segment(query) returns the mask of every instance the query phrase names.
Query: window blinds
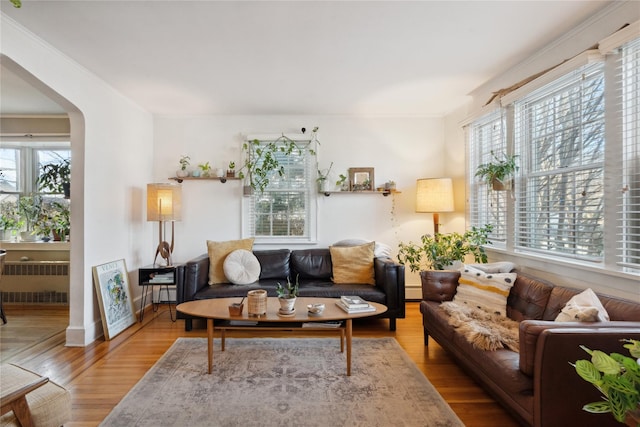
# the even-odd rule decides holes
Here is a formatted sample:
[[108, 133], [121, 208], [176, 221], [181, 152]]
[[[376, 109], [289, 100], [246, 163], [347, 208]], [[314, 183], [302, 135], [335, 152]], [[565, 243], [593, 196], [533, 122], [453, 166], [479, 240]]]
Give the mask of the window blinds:
[[[470, 172], [468, 182], [470, 190], [469, 211], [470, 222], [474, 226], [480, 227], [491, 223], [494, 227], [490, 237], [491, 243], [506, 242], [507, 214], [507, 199], [509, 192], [501, 191], [492, 191], [489, 185]], [[499, 159], [502, 153], [506, 153], [505, 122], [503, 115], [503, 109], [498, 109], [473, 122], [469, 128], [469, 160], [468, 171], [475, 171], [480, 164], [494, 161], [493, 152]]]
[[311, 187], [312, 179], [311, 172], [312, 168], [311, 155], [308, 140], [298, 144], [300, 151], [295, 151], [287, 155], [281, 152], [274, 153], [279, 163], [285, 172], [281, 175], [275, 171], [270, 177], [268, 185], [263, 192], [257, 191], [250, 197], [249, 204], [248, 226], [250, 234], [265, 241], [274, 239], [293, 238], [308, 239], [310, 234], [310, 220]]
[[516, 191], [515, 246], [527, 250], [550, 252], [557, 255], [594, 260], [601, 259], [603, 252], [603, 226], [604, 218], [603, 205], [604, 119], [604, 63], [597, 62], [579, 68], [514, 102], [514, 124], [516, 151], [519, 156], [522, 177]]
[[617, 227], [619, 240], [618, 245], [620, 256], [619, 264], [624, 268], [640, 271], [640, 37], [623, 45], [616, 68], [616, 76], [621, 80], [620, 89], [617, 94], [620, 98], [616, 105], [621, 107], [620, 115], [621, 119], [621, 149], [620, 166], [622, 180], [618, 200], [618, 222]]

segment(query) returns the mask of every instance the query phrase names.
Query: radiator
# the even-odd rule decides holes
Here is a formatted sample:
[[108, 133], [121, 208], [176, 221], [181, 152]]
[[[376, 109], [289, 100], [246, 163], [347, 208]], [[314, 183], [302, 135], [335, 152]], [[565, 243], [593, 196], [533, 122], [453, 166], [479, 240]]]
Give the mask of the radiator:
[[[4, 278], [0, 287], [2, 303], [59, 304], [69, 304], [68, 295], [69, 261], [6, 261], [2, 274]], [[29, 290], [20, 290], [27, 281], [31, 283], [41, 283], [37, 286], [31, 285]], [[52, 288], [56, 289], [63, 287], [66, 291], [50, 290]], [[59, 284], [67, 282], [66, 287]]]
[[69, 276], [69, 261], [61, 261], [11, 262], [7, 261], [5, 264], [3, 274], [7, 276]]

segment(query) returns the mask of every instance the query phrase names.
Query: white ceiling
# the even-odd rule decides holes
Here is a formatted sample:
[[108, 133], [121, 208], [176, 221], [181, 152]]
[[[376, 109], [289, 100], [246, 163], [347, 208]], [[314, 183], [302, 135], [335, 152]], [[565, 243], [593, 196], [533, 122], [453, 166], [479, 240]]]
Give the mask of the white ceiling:
[[[514, 66], [609, 3], [604, 1], [294, 1], [40, 1], [24, 0], [22, 9], [14, 9], [8, 0], [1, 0], [0, 10], [152, 113], [188, 115], [213, 114], [327, 114], [344, 115], [441, 116], [461, 105], [471, 91], [505, 69]], [[58, 113], [56, 104], [45, 100], [3, 67], [0, 82], [0, 114]]]

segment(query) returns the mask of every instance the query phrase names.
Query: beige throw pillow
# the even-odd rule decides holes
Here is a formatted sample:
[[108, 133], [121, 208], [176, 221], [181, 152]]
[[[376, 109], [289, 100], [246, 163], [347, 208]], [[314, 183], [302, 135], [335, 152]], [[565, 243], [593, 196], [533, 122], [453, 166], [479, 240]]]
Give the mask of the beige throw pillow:
[[469, 307], [478, 308], [497, 315], [506, 316], [507, 299], [517, 277], [517, 273], [487, 273], [465, 264], [461, 270], [461, 274], [457, 291], [453, 301], [459, 303], [464, 304]]
[[330, 246], [330, 250], [333, 270], [332, 271], [333, 275], [332, 279], [334, 283], [343, 283], [366, 284], [375, 285], [374, 264], [374, 254], [375, 242], [371, 242], [363, 245], [344, 247]]
[[250, 238], [246, 239], [218, 242], [207, 240], [207, 246], [210, 263], [209, 272], [209, 284], [226, 283], [227, 279], [224, 272], [224, 261], [228, 254], [238, 249], [243, 249], [251, 251], [253, 246], [254, 238]]

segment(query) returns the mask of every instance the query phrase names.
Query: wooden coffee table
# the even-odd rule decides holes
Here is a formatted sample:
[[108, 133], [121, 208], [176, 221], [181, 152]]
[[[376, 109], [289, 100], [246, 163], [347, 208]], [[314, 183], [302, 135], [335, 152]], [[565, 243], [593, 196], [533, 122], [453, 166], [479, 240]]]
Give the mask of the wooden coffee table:
[[[213, 363], [213, 338], [215, 329], [221, 330], [221, 348], [224, 352], [226, 330], [234, 329], [255, 330], [290, 330], [299, 328], [305, 332], [337, 330], [340, 334], [341, 350], [343, 352], [343, 339], [346, 334], [346, 346], [347, 376], [351, 376], [351, 361], [352, 319], [374, 316], [386, 312], [388, 308], [382, 304], [370, 302], [371, 305], [375, 307], [376, 311], [349, 314], [336, 306], [337, 298], [320, 298], [298, 297], [295, 304], [296, 312], [294, 316], [286, 317], [278, 315], [280, 305], [276, 297], [268, 297], [266, 314], [258, 317], [248, 315], [246, 300], [242, 315], [230, 315], [228, 308], [230, 304], [240, 302], [241, 298], [218, 298], [185, 302], [177, 306], [177, 311], [194, 317], [205, 318], [207, 322], [208, 356], [208, 373], [212, 373]], [[325, 303], [325, 308], [320, 316], [310, 316], [307, 311], [307, 305]], [[329, 322], [331, 321], [342, 321], [341, 325], [334, 329], [323, 326], [312, 326], [309, 322]], [[215, 319], [229, 321], [219, 326], [214, 325]]]

